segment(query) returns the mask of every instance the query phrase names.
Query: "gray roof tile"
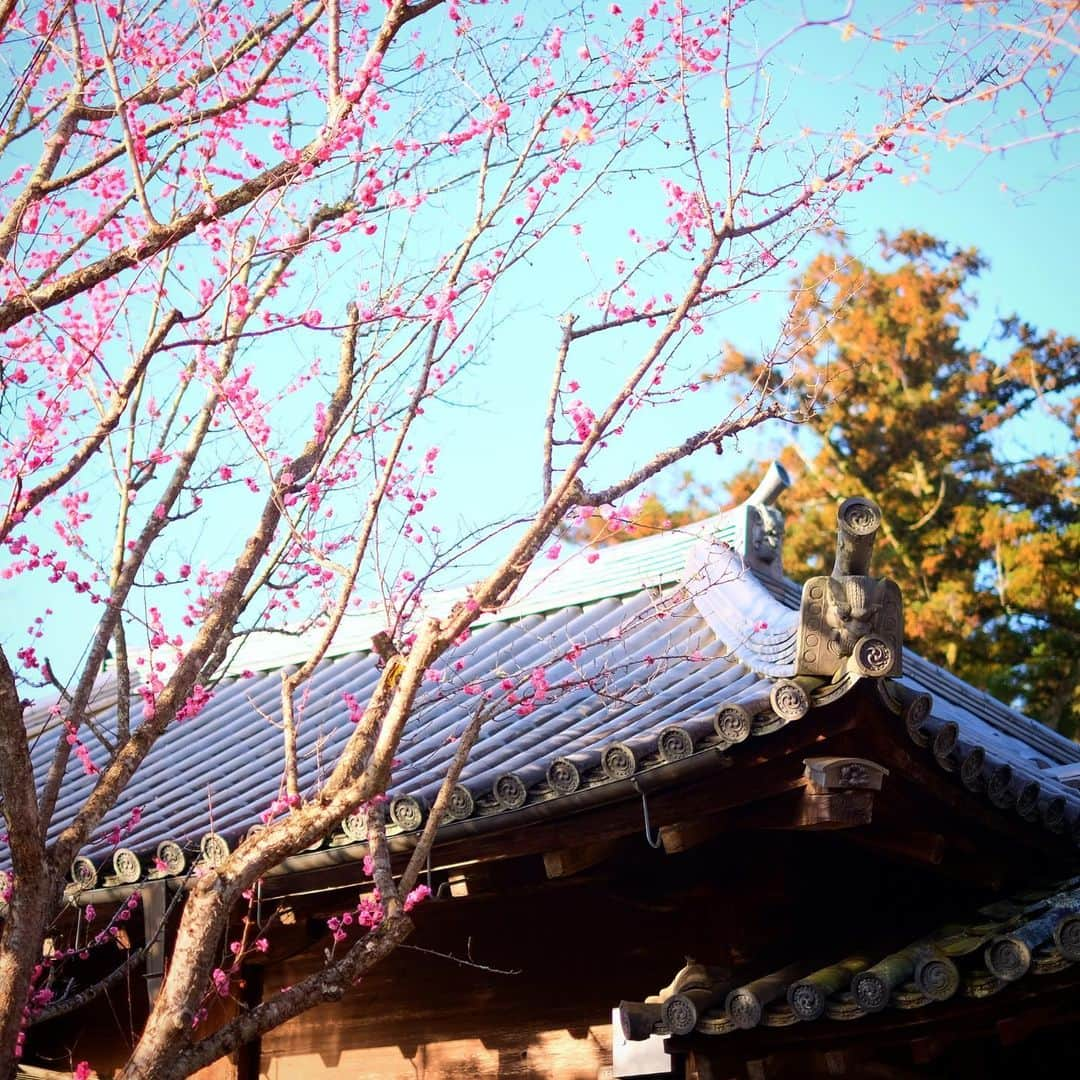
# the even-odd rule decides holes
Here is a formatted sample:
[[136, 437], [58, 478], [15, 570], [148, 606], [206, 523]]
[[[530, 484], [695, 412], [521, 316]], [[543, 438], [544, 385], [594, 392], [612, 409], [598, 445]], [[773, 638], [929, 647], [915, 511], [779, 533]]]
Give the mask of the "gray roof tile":
[[[421, 693], [401, 743], [391, 791], [433, 799], [460, 735], [480, 700], [473, 691], [492, 692], [496, 713], [485, 725], [461, 779], [480, 812], [499, 812], [490, 794], [497, 779], [511, 772], [519, 778], [530, 802], [557, 797], [546, 776], [556, 758], [578, 762], [591, 784], [604, 782], [601, 752], [616, 741], [629, 747], [638, 768], [659, 762], [658, 736], [673, 724], [682, 728], [697, 751], [721, 743], [712, 722], [722, 706], [762, 701], [778, 677], [793, 675], [799, 587], [784, 579], [755, 577], [732, 551], [714, 540], [726, 528], [723, 517], [604, 551], [597, 576], [578, 558], [535, 574], [511, 608], [476, 625], [469, 639], [448, 653]], [[238, 661], [255, 672], [230, 674], [215, 687], [212, 700], [196, 717], [169, 727], [108, 817], [87, 854], [100, 863], [137, 807], [142, 821], [122, 843], [146, 853], [168, 838], [192, 846], [207, 832], [239, 837], [281, 793], [280, 667], [287, 654], [275, 642], [269, 671], [251, 649]], [[1018, 783], [1037, 781], [1040, 800], [1063, 799], [1069, 827], [1080, 812], [1080, 792], [1057, 779], [1053, 771], [1080, 761], [1079, 747], [905, 650], [903, 686], [935, 698], [927, 729], [955, 723], [961, 741], [982, 747], [989, 771], [1008, 764]], [[333, 763], [352, 729], [342, 695], [366, 699], [380, 675], [367, 643], [345, 633], [337, 654], [321, 663], [301, 696], [298, 746], [302, 789], [310, 792]], [[89, 792], [92, 781], [72, 759], [51, 834], [55, 836]], [[540, 665], [556, 692], [529, 704], [528, 677]], [[33, 760], [40, 777], [48, 768], [53, 738], [34, 738]], [[505, 703], [500, 686], [506, 678], [525, 685], [518, 706]], [[96, 721], [107, 730], [115, 723], [115, 706], [101, 708]], [[87, 734], [87, 745], [99, 763], [104, 751]], [[773, 731], [780, 722], [756, 726], [757, 731]]]

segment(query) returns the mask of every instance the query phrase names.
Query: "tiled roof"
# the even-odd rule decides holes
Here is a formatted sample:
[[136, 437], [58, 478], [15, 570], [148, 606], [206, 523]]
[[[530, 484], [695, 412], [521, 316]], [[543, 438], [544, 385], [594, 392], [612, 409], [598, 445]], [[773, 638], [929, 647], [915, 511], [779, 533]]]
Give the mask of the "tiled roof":
[[721, 1035], [757, 1027], [784, 1027], [798, 1023], [856, 1020], [889, 1009], [913, 1010], [959, 997], [986, 998], [1023, 979], [1060, 972], [1080, 960], [1080, 879], [1074, 878], [988, 905], [884, 955], [869, 951], [838, 957], [828, 966], [811, 971], [797, 964], [747, 980], [732, 980], [726, 972], [691, 962], [677, 973], [669, 985], [643, 1002], [623, 1002], [620, 1011], [627, 1039], [642, 1039], [654, 1034]]
[[[661, 761], [747, 737], [751, 731], [730, 730], [723, 741], [713, 723], [722, 705], [744, 702], [767, 707], [772, 681], [750, 670], [718, 640], [691, 604], [641, 592], [485, 624], [444, 657], [438, 677], [422, 691], [401, 743], [393, 778], [391, 816], [402, 825], [433, 799], [460, 736], [483, 694], [490, 690], [502, 698], [504, 681], [520, 687], [518, 704], [505, 704], [487, 723], [463, 773], [454, 811], [461, 816], [490, 815], [624, 776]], [[124, 845], [148, 852], [165, 839], [191, 846], [209, 831], [232, 839], [244, 833], [281, 792], [279, 671], [228, 678], [216, 687], [212, 701], [194, 718], [171, 726], [161, 738], [102, 827], [105, 834], [127, 822], [135, 806], [141, 808], [140, 823]], [[321, 663], [305, 692], [299, 740], [301, 790], [309, 790], [332, 764], [352, 729], [343, 693], [364, 701], [380, 676], [377, 660], [371, 652], [353, 652]], [[92, 780], [73, 767], [63, 788], [54, 829], [84, 800]], [[38, 770], [48, 767], [47, 739], [33, 753]], [[538, 692], [529, 675], [541, 667], [550, 690]], [[108, 730], [112, 717], [106, 711], [97, 721]]]
[[[417, 826], [440, 783], [459, 736], [484, 694], [491, 692], [496, 714], [486, 723], [452, 800], [452, 819], [504, 814], [716, 748], [727, 749], [751, 736], [764, 736], [847, 691], [853, 678], [794, 684], [799, 587], [775, 574], [758, 577], [721, 541], [738, 537], [727, 515], [691, 527], [605, 549], [594, 568], [578, 556], [532, 575], [511, 607], [477, 624], [468, 640], [447, 654], [421, 694], [404, 736], [393, 778], [391, 815], [401, 830]], [[145, 869], [159, 844], [170, 840], [192, 852], [210, 832], [235, 842], [281, 793], [280, 667], [289, 661], [280, 650], [266, 667], [250, 650], [241, 665], [253, 670], [225, 677], [199, 715], [168, 728], [101, 828], [100, 840], [82, 854], [100, 869], [119, 842], [140, 853]], [[1080, 747], [966, 685], [905, 649], [902, 689], [883, 687], [884, 704], [906, 718], [909, 735], [961, 780], [999, 803], [1024, 799], [1049, 829], [1077, 829], [1080, 793], [1055, 775], [1080, 761]], [[345, 636], [304, 689], [299, 730], [301, 789], [310, 790], [331, 766], [352, 729], [343, 694], [364, 702], [380, 674], [367, 642]], [[85, 798], [92, 781], [73, 760], [56, 810], [54, 836]], [[34, 737], [34, 766], [43, 776], [51, 754], [51, 739]], [[785, 712], [774, 692], [782, 685], [805, 699], [804, 708]], [[108, 731], [116, 720], [105, 694], [95, 722]], [[99, 762], [105, 753], [87, 733], [87, 748]], [[125, 831], [137, 811], [138, 825]]]

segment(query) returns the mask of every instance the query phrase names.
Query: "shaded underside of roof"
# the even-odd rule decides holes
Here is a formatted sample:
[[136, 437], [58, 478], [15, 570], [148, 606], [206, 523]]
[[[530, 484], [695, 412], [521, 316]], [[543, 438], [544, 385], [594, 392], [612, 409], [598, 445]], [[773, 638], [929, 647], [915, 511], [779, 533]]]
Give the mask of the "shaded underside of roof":
[[[689, 756], [732, 750], [745, 739], [762, 737], [792, 722], [813, 723], [814, 708], [844, 693], [851, 681], [821, 686], [809, 696], [810, 713], [784, 714], [773, 691], [791, 672], [800, 588], [780, 578], [760, 579], [724, 550], [727, 569], [709, 585], [706, 604], [679, 586], [689, 554], [709, 530], [706, 522], [690, 530], [626, 544], [608, 554], [603, 577], [586, 588], [577, 563], [529, 586], [519, 604], [479, 625], [431, 671], [404, 734], [390, 790], [392, 828], [418, 828], [444, 777], [460, 736], [481, 702], [492, 708], [451, 802], [450, 821], [501, 814], [601, 785]], [[159, 844], [170, 841], [191, 853], [207, 833], [234, 842], [260, 821], [283, 792], [280, 670], [227, 677], [196, 716], [173, 725], [161, 737], [84, 854], [99, 869], [118, 845], [140, 852], [145, 873]], [[1080, 834], [1080, 792], [1057, 779], [1055, 769], [1080, 760], [1080, 748], [905, 650], [905, 675], [898, 688], [883, 687], [883, 711], [896, 713], [898, 738], [905, 731], [963, 783], [1004, 807], [1022, 806], [1049, 830]], [[311, 794], [330, 770], [353, 730], [347, 696], [363, 706], [381, 674], [373, 653], [361, 648], [323, 661], [297, 702], [301, 791]], [[93, 780], [73, 755], [50, 835], [55, 836], [86, 798]], [[33, 755], [39, 778], [47, 771], [55, 735], [36, 738]], [[346, 823], [345, 834], [327, 842], [360, 841], [364, 830]], [[114, 707], [95, 717], [106, 732], [116, 724]], [[100, 765], [105, 753], [87, 734], [87, 748]]]

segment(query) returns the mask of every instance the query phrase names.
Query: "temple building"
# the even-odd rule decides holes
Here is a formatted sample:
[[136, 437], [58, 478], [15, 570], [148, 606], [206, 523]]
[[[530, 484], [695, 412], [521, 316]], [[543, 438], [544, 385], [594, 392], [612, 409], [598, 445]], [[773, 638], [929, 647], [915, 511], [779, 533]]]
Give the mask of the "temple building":
[[[391, 852], [405, 862], [480, 692], [497, 702], [454, 792], [425, 876], [433, 897], [415, 910], [416, 933], [352, 993], [293, 1020], [202, 1074], [222, 1078], [559, 1078], [986, 1077], [1039, 1076], [1080, 1062], [1070, 1027], [1080, 1015], [1080, 747], [919, 657], [917, 642], [903, 642], [903, 597], [894, 582], [873, 577], [872, 554], [881, 514], [869, 498], [839, 504], [833, 570], [797, 586], [782, 573], [784, 473], [774, 465], [748, 502], [693, 526], [604, 549], [593, 565], [579, 555], [529, 577], [510, 607], [479, 622], [423, 692], [402, 742], [389, 802]], [[123, 1062], [167, 966], [175, 898], [201, 863], [220, 861], [278, 797], [281, 777], [280, 670], [303, 656], [254, 651], [239, 659], [200, 714], [168, 730], [113, 811], [104, 833], [139, 819], [121, 843], [84, 852], [72, 867], [69, 916], [84, 937], [87, 904], [105, 919], [137, 892], [140, 912], [109, 956], [92, 958], [87, 978], [103, 976], [134, 950], [140, 961], [93, 1003], [33, 1030], [27, 1061], [87, 1060], [103, 1076]], [[207, 1020], [208, 1025], [295, 982], [324, 962], [340, 917], [372, 883], [363, 873], [364, 822], [347, 818], [339, 832], [268, 873], [256, 899], [269, 944]], [[299, 734], [303, 784], [314, 785], [350, 733], [344, 692], [362, 703], [380, 675], [368, 628], [354, 627], [312, 678]], [[90, 783], [74, 765], [63, 800], [76, 806]], [[537, 670], [543, 673], [514, 701], [497, 691]], [[103, 691], [98, 720], [107, 729], [112, 707]]]

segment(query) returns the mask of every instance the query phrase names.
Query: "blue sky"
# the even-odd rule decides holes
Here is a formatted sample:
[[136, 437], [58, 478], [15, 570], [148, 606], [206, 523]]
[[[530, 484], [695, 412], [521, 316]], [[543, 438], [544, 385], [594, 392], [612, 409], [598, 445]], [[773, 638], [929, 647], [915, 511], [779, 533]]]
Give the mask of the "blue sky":
[[[991, 264], [978, 280], [978, 308], [972, 312], [962, 337], [968, 344], [983, 345], [998, 319], [1015, 313], [1041, 328], [1077, 333], [1077, 255], [1080, 239], [1076, 176], [1051, 154], [1051, 143], [999, 158], [976, 158], [964, 151], [936, 154], [931, 174], [905, 186], [895, 177], [885, 177], [846, 203], [840, 222], [849, 234], [852, 251], [874, 259], [879, 231], [921, 228], [955, 245], [978, 247]], [[522, 335], [520, 317], [501, 326], [487, 351], [490, 356], [505, 348], [518, 350], [520, 366], [512, 370], [493, 361], [485, 395], [476, 395], [473, 408], [447, 415], [448, 451], [463, 462], [460, 471], [444, 461], [439, 484], [444, 510], [452, 504], [471, 516], [478, 500], [475, 477], [466, 460], [483, 461], [486, 505], [514, 505], [506, 493], [523, 490], [523, 479], [538, 476], [535, 453], [517, 436], [524, 425], [536, 430], [550, 363], [558, 338], [557, 324], [535, 325]], [[786, 280], [778, 277], [755, 304], [737, 307], [723, 323], [710, 328], [749, 354], [763, 350], [774, 338], [786, 306]], [[737, 455], [703, 452], [690, 462], [706, 482], [717, 483], [754, 460], [767, 460], [790, 435], [790, 429], [774, 425], [740, 437]], [[679, 405], [679, 426], [706, 426], [718, 407], [711, 390]], [[669, 417], [657, 417], [657, 423], [669, 424]], [[814, 251], [812, 239], [805, 253]], [[498, 454], [484, 453], [497, 446]]]

